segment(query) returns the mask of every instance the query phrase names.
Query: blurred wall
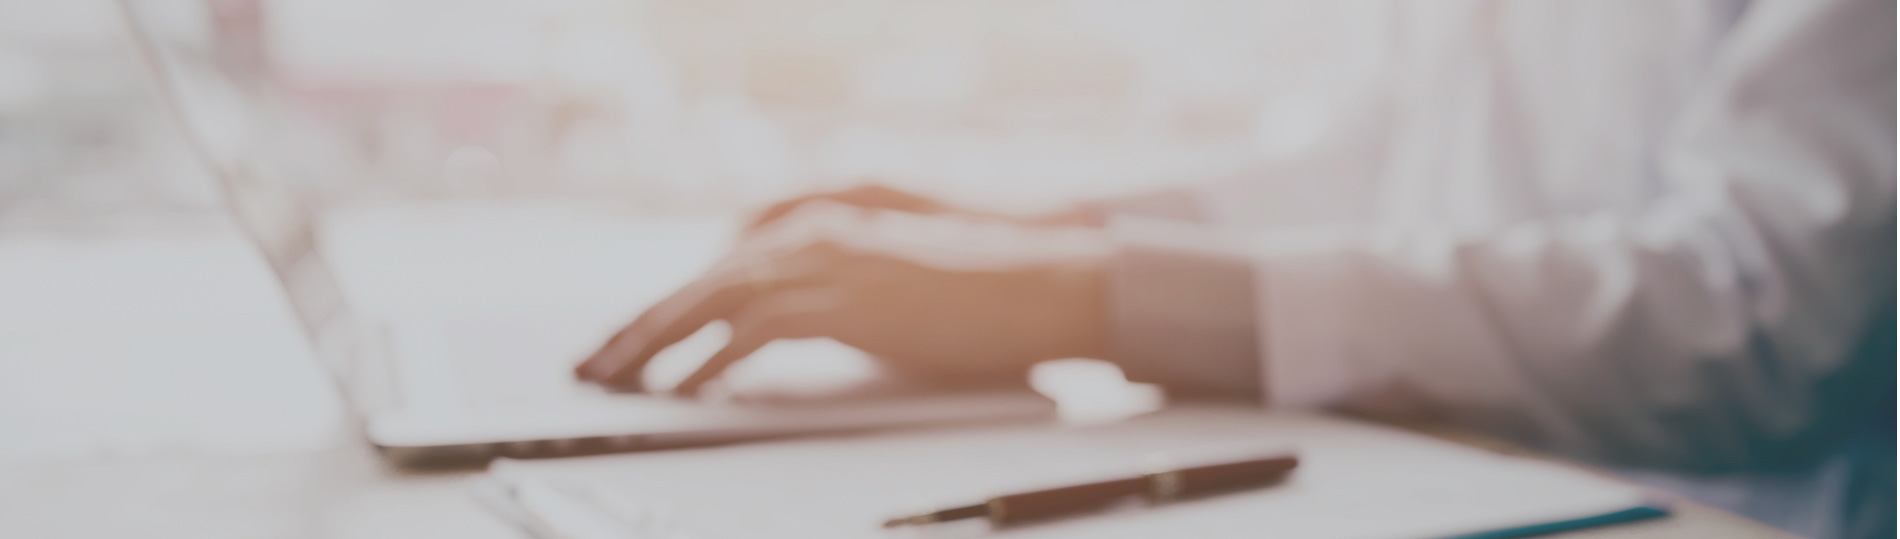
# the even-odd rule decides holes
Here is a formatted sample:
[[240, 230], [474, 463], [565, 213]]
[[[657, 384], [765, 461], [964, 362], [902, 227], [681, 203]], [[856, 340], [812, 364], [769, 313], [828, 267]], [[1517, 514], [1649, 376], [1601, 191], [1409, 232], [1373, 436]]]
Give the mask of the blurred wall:
[[[134, 0], [177, 34], [201, 34], [206, 48], [240, 48], [250, 38], [314, 135], [304, 148], [320, 182], [345, 197], [609, 195], [646, 209], [743, 207], [791, 192], [875, 178], [955, 198], [1022, 209], [1194, 179], [1207, 169], [1291, 152], [1323, 130], [1335, 94], [1380, 64], [1382, 5], [1372, 2], [991, 0], [960, 2], [840, 0], [568, 0], [544, 3], [521, 0]], [[206, 208], [206, 196], [152, 105], [111, 1], [42, 2], [8, 0], [0, 3], [0, 206], [1, 223], [26, 220], [18, 206], [44, 206], [40, 214], [123, 212], [126, 208]], [[230, 14], [256, 11], [257, 29]]]

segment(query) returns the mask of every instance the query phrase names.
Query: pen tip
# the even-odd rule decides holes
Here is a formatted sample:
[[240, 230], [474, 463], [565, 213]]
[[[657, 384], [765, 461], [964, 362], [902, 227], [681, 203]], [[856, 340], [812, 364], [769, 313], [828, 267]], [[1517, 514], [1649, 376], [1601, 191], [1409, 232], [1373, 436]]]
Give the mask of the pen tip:
[[931, 514], [916, 515], [896, 518], [888, 520], [883, 523], [883, 528], [894, 528], [909, 525], [914, 525], [925, 524], [933, 521]]

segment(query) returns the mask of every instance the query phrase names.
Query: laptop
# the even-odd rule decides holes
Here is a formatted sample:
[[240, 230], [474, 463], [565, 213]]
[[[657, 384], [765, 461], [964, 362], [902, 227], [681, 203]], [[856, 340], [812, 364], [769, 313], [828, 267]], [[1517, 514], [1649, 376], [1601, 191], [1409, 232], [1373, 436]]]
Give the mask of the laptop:
[[[448, 309], [422, 314], [366, 313], [352, 307], [323, 248], [317, 216], [298, 192], [304, 180], [274, 159], [267, 146], [285, 138], [284, 103], [250, 55], [223, 53], [204, 27], [212, 17], [202, 11], [209, 2], [120, 2], [130, 33], [164, 107], [179, 126], [187, 145], [214, 179], [228, 211], [261, 254], [283, 290], [296, 319], [345, 401], [362, 436], [388, 459], [406, 465], [484, 461], [492, 457], [531, 458], [690, 446], [799, 435], [933, 425], [1045, 420], [1054, 417], [1055, 403], [1025, 387], [933, 390], [860, 369], [839, 369], [839, 379], [805, 386], [831, 388], [813, 393], [780, 392], [777, 399], [687, 400], [650, 394], [614, 393], [572, 379], [571, 368], [613, 329], [583, 316], [564, 317], [545, 309], [512, 313]], [[851, 363], [855, 351], [827, 341], [776, 344], [777, 358], [748, 358], [790, 372]], [[717, 346], [717, 335], [697, 335], [678, 350], [708, 352]], [[673, 229], [655, 235], [676, 240], [696, 237]], [[624, 305], [623, 321], [644, 305]], [[653, 287], [670, 288], [678, 283], [655, 279]]]

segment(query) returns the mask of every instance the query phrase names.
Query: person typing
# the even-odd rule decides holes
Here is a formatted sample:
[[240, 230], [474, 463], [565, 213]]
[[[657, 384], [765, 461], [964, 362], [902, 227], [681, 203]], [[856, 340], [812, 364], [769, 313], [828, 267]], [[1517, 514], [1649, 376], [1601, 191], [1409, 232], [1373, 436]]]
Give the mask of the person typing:
[[1016, 376], [1041, 360], [1087, 356], [1115, 362], [1134, 380], [1159, 383], [1177, 395], [1254, 399], [1271, 406], [1321, 408], [1440, 421], [1490, 432], [1554, 452], [1607, 464], [1667, 470], [1660, 483], [1811, 537], [1872, 537], [1893, 534], [1894, 105], [1893, 6], [1890, 1], [1489, 3], [1390, 5], [1391, 54], [1381, 74], [1334, 91], [1334, 121], [1324, 142], [1295, 157], [1184, 190], [1086, 203], [1052, 214], [1021, 217], [960, 208], [923, 196], [875, 186], [798, 197], [764, 211], [726, 262], [646, 312], [575, 369], [578, 377], [616, 388], [644, 389], [643, 367], [656, 353], [714, 320], [731, 324], [732, 340], [673, 391], [691, 395], [747, 354], [776, 339], [829, 337], [877, 356], [898, 370], [945, 381]]

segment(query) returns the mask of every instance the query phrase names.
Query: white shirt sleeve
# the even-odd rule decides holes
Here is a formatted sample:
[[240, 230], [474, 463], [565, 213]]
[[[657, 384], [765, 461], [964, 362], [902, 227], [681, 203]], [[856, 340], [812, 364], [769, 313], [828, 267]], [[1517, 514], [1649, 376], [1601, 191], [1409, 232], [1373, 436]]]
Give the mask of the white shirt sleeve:
[[[1722, 48], [1707, 82], [1690, 103], [1665, 150], [1658, 176], [1665, 191], [1650, 206], [1633, 212], [1534, 220], [1482, 234], [1376, 224], [1281, 227], [1202, 243], [1180, 260], [1250, 260], [1254, 309], [1232, 315], [1228, 306], [1197, 311], [1136, 293], [1226, 297], [1240, 290], [1194, 270], [1126, 271], [1113, 286], [1127, 299], [1118, 330], [1143, 343], [1186, 343], [1229, 333], [1180, 329], [1208, 316], [1247, 316], [1255, 320], [1257, 370], [1269, 401], [1284, 406], [1346, 406], [1376, 413], [1421, 413], [1581, 453], [1659, 463], [1730, 464], [1770, 459], [1839, 410], [1855, 375], [1850, 363], [1869, 323], [1894, 306], [1894, 4], [1882, 1], [1756, 2]], [[1146, 242], [1130, 242], [1126, 265], [1154, 264]], [[1124, 345], [1124, 349], [1165, 349], [1157, 344]], [[1222, 355], [1238, 346], [1206, 346]]]

